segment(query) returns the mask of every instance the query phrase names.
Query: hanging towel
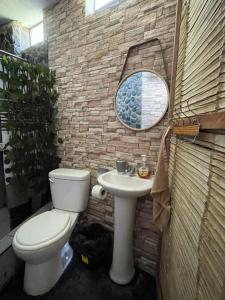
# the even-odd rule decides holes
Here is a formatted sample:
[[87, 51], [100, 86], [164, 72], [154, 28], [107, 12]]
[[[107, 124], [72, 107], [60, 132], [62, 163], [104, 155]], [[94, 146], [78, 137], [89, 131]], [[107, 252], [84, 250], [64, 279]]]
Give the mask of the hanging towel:
[[169, 126], [163, 135], [161, 142], [158, 159], [155, 176], [153, 184], [151, 191], [153, 198], [153, 221], [156, 226], [162, 231], [169, 221], [170, 217], [170, 209], [171, 211], [170, 202], [170, 194], [168, 176], [168, 158], [166, 146], [166, 138], [171, 128]]

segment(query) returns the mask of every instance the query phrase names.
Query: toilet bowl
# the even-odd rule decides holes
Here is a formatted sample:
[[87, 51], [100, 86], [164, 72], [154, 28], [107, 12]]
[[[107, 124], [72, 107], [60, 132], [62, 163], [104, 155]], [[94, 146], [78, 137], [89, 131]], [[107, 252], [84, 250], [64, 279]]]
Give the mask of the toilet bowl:
[[76, 224], [80, 212], [86, 209], [88, 200], [90, 180], [90, 172], [85, 170], [58, 169], [49, 173], [49, 177], [53, 204], [54, 208], [50, 211], [45, 212], [30, 219], [21, 225], [14, 235], [13, 244], [13, 249], [18, 257], [25, 261], [24, 289], [27, 294], [35, 296], [44, 294], [50, 290], [56, 283], [61, 276], [73, 257], [73, 251], [68, 242], [71, 234]]

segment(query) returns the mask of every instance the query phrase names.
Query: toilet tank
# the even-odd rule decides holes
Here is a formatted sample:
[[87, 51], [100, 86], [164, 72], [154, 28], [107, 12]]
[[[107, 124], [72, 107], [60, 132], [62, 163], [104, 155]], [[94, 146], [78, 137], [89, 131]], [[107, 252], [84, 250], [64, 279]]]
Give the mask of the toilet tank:
[[49, 177], [50, 185], [52, 200], [54, 208], [74, 212], [80, 212], [84, 211], [87, 207], [89, 195], [90, 181], [90, 173], [88, 170], [74, 169], [59, 168], [49, 172]]

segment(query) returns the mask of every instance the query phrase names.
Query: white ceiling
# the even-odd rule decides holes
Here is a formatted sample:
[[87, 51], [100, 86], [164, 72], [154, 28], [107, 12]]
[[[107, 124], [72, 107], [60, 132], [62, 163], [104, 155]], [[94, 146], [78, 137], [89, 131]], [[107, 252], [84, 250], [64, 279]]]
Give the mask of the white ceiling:
[[43, 17], [43, 9], [49, 6], [58, 2], [60, 0], [0, 0], [0, 25], [8, 22], [11, 20], [16, 20], [22, 22], [24, 26], [28, 27], [29, 28], [33, 26], [42, 21]]

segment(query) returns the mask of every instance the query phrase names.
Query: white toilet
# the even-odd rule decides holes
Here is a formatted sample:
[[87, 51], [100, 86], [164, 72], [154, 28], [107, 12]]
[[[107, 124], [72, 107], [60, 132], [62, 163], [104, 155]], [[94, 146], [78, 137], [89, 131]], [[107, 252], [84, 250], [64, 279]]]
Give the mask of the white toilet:
[[50, 172], [49, 177], [53, 206], [52, 210], [40, 214], [23, 223], [16, 232], [13, 241], [13, 248], [17, 256], [25, 261], [24, 289], [26, 293], [34, 296], [44, 294], [52, 288], [58, 280], [72, 259], [73, 251], [68, 242], [68, 241], [78, 219], [79, 213], [86, 209], [88, 202], [90, 182], [90, 172], [86, 170], [70, 169], [59, 168]]

